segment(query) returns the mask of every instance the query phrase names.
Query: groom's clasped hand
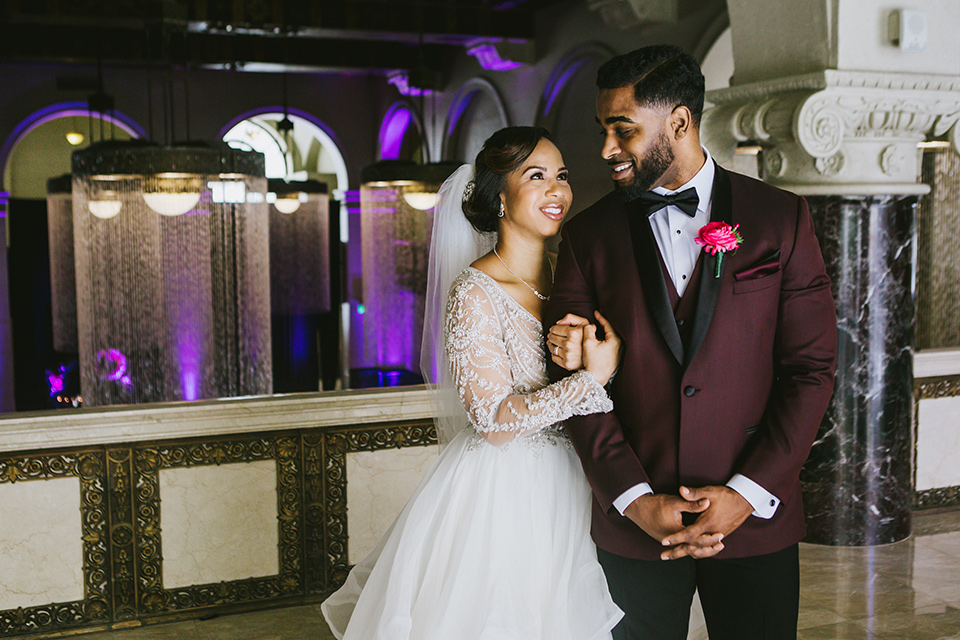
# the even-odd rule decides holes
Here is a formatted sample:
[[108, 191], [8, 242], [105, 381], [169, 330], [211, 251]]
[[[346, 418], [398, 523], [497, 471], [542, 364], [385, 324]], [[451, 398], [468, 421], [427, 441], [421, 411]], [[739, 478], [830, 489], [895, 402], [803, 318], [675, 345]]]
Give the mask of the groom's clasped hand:
[[[726, 486], [706, 486], [702, 487], [680, 487], [680, 495], [650, 494], [639, 497], [627, 507], [624, 514], [647, 534], [668, 548], [661, 555], [662, 560], [672, 560], [687, 556], [698, 558], [710, 558], [724, 549], [722, 539], [738, 528], [751, 515], [752, 507], [740, 494]], [[583, 359], [589, 350], [589, 346], [616, 336], [612, 326], [598, 310], [595, 315], [603, 331], [604, 340], [597, 338], [597, 327], [585, 318], [569, 313], [550, 328], [547, 339], [547, 345], [553, 362], [568, 370], [576, 370], [584, 365]], [[684, 525], [683, 513], [694, 514], [692, 524]]]

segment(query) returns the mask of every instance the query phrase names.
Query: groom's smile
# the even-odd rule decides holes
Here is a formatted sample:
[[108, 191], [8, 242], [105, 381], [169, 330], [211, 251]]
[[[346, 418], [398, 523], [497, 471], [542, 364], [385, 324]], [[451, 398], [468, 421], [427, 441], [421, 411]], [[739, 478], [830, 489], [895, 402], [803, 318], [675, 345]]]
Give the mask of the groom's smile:
[[618, 189], [629, 191], [624, 194], [628, 199], [655, 187], [662, 186], [670, 180], [669, 175], [675, 157], [666, 126], [671, 113], [670, 109], [659, 105], [642, 106], [636, 102], [633, 85], [625, 87], [599, 90], [597, 101], [597, 121], [602, 127], [600, 133], [603, 138], [602, 156], [610, 168], [612, 178]]
[[631, 178], [633, 171], [633, 162], [622, 162], [608, 161], [608, 163], [612, 169], [612, 176], [613, 180], [622, 186], [630, 183]]

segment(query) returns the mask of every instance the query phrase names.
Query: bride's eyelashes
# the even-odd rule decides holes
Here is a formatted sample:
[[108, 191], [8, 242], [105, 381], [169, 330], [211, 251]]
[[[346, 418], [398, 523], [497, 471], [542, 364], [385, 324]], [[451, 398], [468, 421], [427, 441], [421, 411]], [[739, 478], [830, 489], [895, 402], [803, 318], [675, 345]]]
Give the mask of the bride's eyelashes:
[[[544, 176], [542, 172], [538, 171], [529, 175], [529, 179], [534, 180], [543, 180]], [[568, 181], [569, 177], [569, 173], [566, 171], [561, 171], [557, 176], [557, 180], [564, 181]]]

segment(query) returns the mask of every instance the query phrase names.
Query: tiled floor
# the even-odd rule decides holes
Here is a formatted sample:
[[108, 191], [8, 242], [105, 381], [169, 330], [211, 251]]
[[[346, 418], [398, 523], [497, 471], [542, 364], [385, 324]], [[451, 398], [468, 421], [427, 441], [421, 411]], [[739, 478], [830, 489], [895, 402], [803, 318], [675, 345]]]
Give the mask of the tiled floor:
[[[898, 544], [871, 548], [841, 548], [801, 545], [802, 590], [799, 640], [902, 640], [960, 640], [960, 509], [938, 513], [925, 513], [914, 518], [914, 537]], [[332, 638], [316, 606], [299, 607], [218, 617], [210, 620], [169, 623], [135, 629], [87, 634], [77, 637], [86, 640], [325, 640]]]

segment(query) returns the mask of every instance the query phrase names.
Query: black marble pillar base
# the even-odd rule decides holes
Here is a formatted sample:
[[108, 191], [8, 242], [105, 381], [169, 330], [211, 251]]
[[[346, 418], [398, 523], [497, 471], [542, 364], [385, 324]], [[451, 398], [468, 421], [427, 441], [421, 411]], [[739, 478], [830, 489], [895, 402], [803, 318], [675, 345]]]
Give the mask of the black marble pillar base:
[[835, 394], [802, 475], [809, 542], [832, 545], [861, 546], [891, 543], [909, 537], [913, 492], [913, 396], [912, 351], [914, 320], [912, 243], [916, 196], [821, 196], [808, 198], [837, 305], [839, 346]]

